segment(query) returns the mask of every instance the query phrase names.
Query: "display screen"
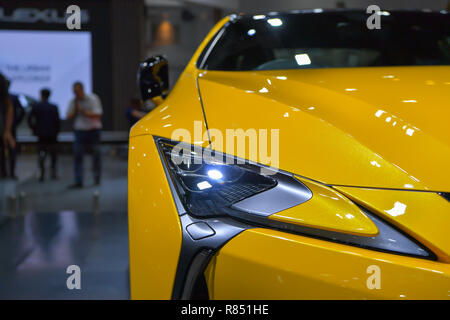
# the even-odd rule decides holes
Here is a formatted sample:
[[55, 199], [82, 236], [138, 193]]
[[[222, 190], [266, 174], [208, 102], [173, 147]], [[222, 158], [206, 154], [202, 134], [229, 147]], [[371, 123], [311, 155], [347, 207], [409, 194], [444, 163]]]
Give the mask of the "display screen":
[[59, 31], [33, 31], [11, 30], [0, 30], [0, 41], [2, 48], [0, 52], [0, 70], [11, 82], [10, 93], [18, 95], [23, 104], [29, 104], [32, 100], [39, 100], [39, 93], [42, 88], [49, 88], [52, 92], [50, 101], [58, 106], [61, 118], [65, 118], [69, 102], [73, 96], [72, 89], [72, 84], [77, 81], [81, 81], [84, 85], [86, 92], [92, 92], [91, 32]]

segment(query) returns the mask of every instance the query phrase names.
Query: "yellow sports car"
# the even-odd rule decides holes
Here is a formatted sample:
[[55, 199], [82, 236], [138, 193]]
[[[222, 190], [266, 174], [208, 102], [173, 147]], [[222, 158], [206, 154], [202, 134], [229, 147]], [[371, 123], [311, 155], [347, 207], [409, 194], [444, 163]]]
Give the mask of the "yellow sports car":
[[135, 299], [450, 299], [450, 17], [447, 12], [383, 11], [374, 9], [370, 12], [346, 10], [338, 11], [311, 10], [253, 15], [232, 15], [219, 22], [204, 40], [168, 95], [168, 61], [162, 56], [151, 57], [140, 65], [138, 79], [143, 100], [152, 99], [158, 106], [131, 129], [129, 148], [129, 225], [131, 297]]

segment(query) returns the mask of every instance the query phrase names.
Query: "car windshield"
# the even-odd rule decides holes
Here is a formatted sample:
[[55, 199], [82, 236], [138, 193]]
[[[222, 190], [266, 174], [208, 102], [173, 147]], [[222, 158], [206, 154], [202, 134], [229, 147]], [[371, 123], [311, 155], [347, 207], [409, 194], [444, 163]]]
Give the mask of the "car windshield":
[[450, 65], [450, 15], [446, 12], [384, 11], [378, 12], [380, 25], [380, 29], [369, 29], [366, 22], [370, 15], [362, 11], [336, 11], [319, 13], [311, 12], [242, 16], [230, 20], [209, 43], [197, 62], [200, 69], [235, 71], [318, 68], [336, 68], [382, 66], [443, 65]]

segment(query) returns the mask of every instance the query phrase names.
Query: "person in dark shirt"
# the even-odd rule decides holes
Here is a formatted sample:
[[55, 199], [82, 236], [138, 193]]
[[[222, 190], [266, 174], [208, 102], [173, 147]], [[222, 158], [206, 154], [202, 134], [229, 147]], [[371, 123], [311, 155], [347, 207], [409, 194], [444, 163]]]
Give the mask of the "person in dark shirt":
[[9, 147], [14, 148], [15, 146], [15, 140], [12, 134], [12, 130], [14, 114], [13, 105], [9, 93], [8, 83], [6, 78], [0, 72], [0, 138], [0, 177], [7, 177], [6, 168], [6, 154], [5, 149]]
[[[13, 106], [14, 112], [14, 116], [11, 133], [14, 139], [16, 140], [17, 132], [17, 128], [23, 119], [25, 115], [25, 111], [17, 95], [10, 94], [10, 98]], [[17, 180], [15, 173], [18, 149], [16, 144], [14, 147], [8, 146], [9, 158], [9, 174], [10, 178]], [[9, 80], [8, 82], [8, 89], [9, 87]]]
[[49, 102], [49, 98], [51, 93], [49, 89], [42, 89], [40, 93], [41, 95], [41, 101], [33, 105], [32, 110], [28, 118], [28, 123], [33, 132], [38, 138], [39, 142], [38, 149], [38, 156], [40, 171], [40, 181], [44, 181], [45, 177], [45, 160], [48, 154], [50, 154], [51, 160], [51, 176], [53, 180], [57, 178], [56, 166], [57, 164], [57, 138], [60, 128], [60, 119], [57, 106]]
[[20, 101], [18, 96], [14, 94], [10, 94], [11, 101], [13, 105], [14, 113], [14, 118], [12, 128], [12, 134], [14, 138], [16, 137], [17, 133], [17, 128], [23, 120], [26, 114], [24, 109]]
[[134, 98], [130, 100], [130, 104], [127, 108], [126, 114], [129, 124], [129, 129], [138, 121], [147, 114], [145, 113], [140, 110], [141, 104], [140, 100], [136, 98]]

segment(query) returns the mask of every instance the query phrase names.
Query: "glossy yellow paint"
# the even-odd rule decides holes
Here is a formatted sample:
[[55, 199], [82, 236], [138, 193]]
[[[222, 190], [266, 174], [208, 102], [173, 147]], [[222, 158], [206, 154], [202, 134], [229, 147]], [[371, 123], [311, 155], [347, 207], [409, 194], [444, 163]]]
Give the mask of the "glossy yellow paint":
[[303, 179], [298, 179], [303, 183], [312, 191], [313, 197], [309, 200], [299, 205], [269, 216], [269, 219], [304, 226], [344, 233], [366, 236], [375, 236], [379, 233], [376, 225], [351, 201], [339, 193], [330, 188], [314, 182]]
[[170, 299], [181, 245], [182, 237], [180, 221], [162, 165], [161, 161], [152, 136], [147, 135], [131, 138], [129, 148], [128, 194], [129, 202], [129, 238], [131, 299]]
[[[153, 128], [160, 136], [170, 137], [176, 128], [185, 128], [193, 133], [194, 121], [202, 121], [202, 130], [206, 130], [197, 88], [198, 81], [210, 131], [217, 129], [224, 135], [227, 129], [255, 129], [259, 135], [259, 129], [279, 130], [279, 160], [275, 166], [304, 177], [332, 185], [339, 185], [441, 191], [450, 191], [450, 171], [442, 170], [450, 161], [450, 133], [446, 121], [450, 116], [450, 66], [351, 68], [227, 72], [200, 70], [196, 68], [196, 62], [203, 48], [230, 18], [226, 17], [213, 28], [194, 54], [170, 95], [155, 111], [164, 110], [164, 116], [175, 112], [170, 120], [160, 124], [165, 128]], [[239, 154], [236, 148], [229, 152], [221, 140], [215, 140], [213, 135], [213, 148], [217, 150], [266, 164], [260, 153], [254, 154]], [[154, 111], [133, 129], [130, 135], [149, 134], [150, 124], [156, 125], [156, 121], [148, 122], [154, 115]], [[205, 144], [208, 136], [203, 131]], [[270, 151], [272, 144], [269, 138], [268, 145]]]
[[[129, 234], [131, 299], [170, 299], [181, 246], [181, 226], [164, 170], [154, 142], [154, 136], [158, 136], [203, 146], [207, 146], [209, 142], [199, 97], [196, 79], [197, 75], [197, 70], [188, 65], [170, 94], [164, 101], [154, 101], [157, 106], [154, 110], [134, 125], [130, 132], [128, 182]], [[208, 40], [207, 36], [204, 41], [204, 46]], [[223, 23], [228, 20], [224, 18]]]
[[152, 98], [151, 97], [151, 101], [155, 104], [153, 105], [158, 106], [164, 102], [164, 100], [161, 96], [157, 96]]
[[[325, 241], [264, 229], [255, 229], [245, 231], [230, 241], [214, 258], [205, 273], [211, 298], [216, 299], [450, 299], [450, 265], [437, 262], [377, 252]], [[372, 284], [373, 271], [367, 269], [371, 266], [379, 267], [380, 289], [369, 289], [367, 283]]]
[[198, 145], [205, 146], [209, 143], [200, 102], [198, 96], [198, 92], [194, 75], [188, 73], [181, 75], [179, 80], [169, 96], [156, 108], [133, 126], [130, 133], [131, 137], [142, 135], [151, 135], [163, 137], [180, 141], [184, 141]]
[[[450, 237], [445, 234], [449, 224], [448, 202], [433, 193], [352, 188], [351, 186], [443, 191], [450, 191], [448, 164], [450, 160], [448, 120], [450, 113], [450, 67], [413, 67], [227, 72], [198, 70], [195, 64], [203, 48], [229, 19], [224, 17], [206, 37], [188, 64], [171, 93], [164, 101], [157, 101], [158, 107], [136, 124], [130, 132], [129, 204], [131, 298], [136, 299], [170, 299], [181, 243], [180, 223], [163, 169], [152, 136], [160, 136], [204, 146], [209, 144], [199, 92], [199, 86], [210, 131], [232, 129], [257, 129], [269, 129], [279, 130], [279, 168], [294, 173], [301, 179], [305, 177], [329, 185], [356, 202], [365, 205], [423, 243], [438, 255], [438, 262], [378, 252], [276, 231], [261, 229], [245, 231], [225, 245], [208, 266], [207, 283], [213, 299], [379, 299], [449, 299], [450, 287]], [[301, 206], [278, 213], [278, 218], [299, 225], [306, 216], [311, 226], [353, 233], [360, 227], [369, 234], [375, 231], [361, 215], [357, 220], [347, 219], [344, 225], [334, 220], [328, 221], [321, 210], [316, 217]], [[370, 264], [381, 268], [381, 289], [368, 289], [366, 283]], [[242, 156], [235, 147], [230, 154], [265, 163], [260, 154]], [[303, 204], [315, 210], [321, 206], [329, 209], [324, 195], [319, 202]], [[212, 135], [212, 148], [224, 152], [229, 151]], [[405, 213], [392, 216], [397, 202], [407, 205]], [[341, 199], [336, 209], [343, 209], [349, 203]], [[315, 196], [321, 195], [319, 184], [314, 184]], [[327, 188], [325, 195], [336, 196]]]
[[450, 203], [442, 197], [435, 193], [425, 192], [415, 192], [392, 190], [384, 190], [344, 187], [335, 187], [348, 197], [379, 214], [383, 219], [388, 221], [395, 225], [422, 243], [436, 254], [441, 262], [450, 262]]
[[[444, 66], [435, 67], [393, 67], [260, 71], [236, 72], [204, 71], [199, 82], [209, 127], [225, 132], [230, 129], [256, 130], [259, 135], [260, 129], [279, 130], [279, 167], [284, 170], [328, 184], [439, 191], [450, 191], [450, 170], [443, 170], [450, 162], [450, 132], [448, 128], [450, 92], [450, 67]], [[247, 154], [243, 156], [264, 164], [260, 154]], [[224, 152], [225, 146], [220, 143], [213, 143], [214, 148]]]

